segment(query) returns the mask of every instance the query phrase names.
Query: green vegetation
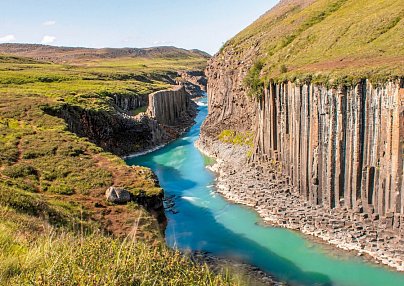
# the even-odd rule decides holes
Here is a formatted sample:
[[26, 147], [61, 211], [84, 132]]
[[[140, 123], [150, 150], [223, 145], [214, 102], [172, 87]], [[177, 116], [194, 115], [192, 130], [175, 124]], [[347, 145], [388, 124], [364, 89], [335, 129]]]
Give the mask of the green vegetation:
[[192, 262], [189, 258], [182, 256], [179, 252], [168, 249], [162, 242], [148, 243], [138, 239], [136, 226], [132, 227], [130, 235], [125, 238], [116, 238], [96, 230], [88, 224], [83, 213], [81, 216], [76, 213], [78, 210], [73, 206], [66, 209], [66, 213], [71, 213], [71, 217], [80, 218], [72, 232], [46, 225], [46, 220], [38, 215], [34, 216], [24, 215], [10, 207], [0, 205], [0, 285], [167, 285], [238, 285], [227, 273], [215, 274], [206, 266]]
[[[226, 274], [215, 274], [205, 265], [200, 265], [164, 246], [157, 219], [141, 206], [133, 202], [127, 205], [113, 205], [104, 201], [105, 190], [111, 185], [127, 188], [134, 196], [155, 198], [162, 196], [162, 189], [157, 186], [151, 170], [141, 167], [128, 167], [123, 160], [88, 141], [69, 132], [65, 121], [43, 112], [64, 104], [78, 106], [83, 109], [101, 111], [107, 114], [115, 111], [111, 95], [120, 93], [130, 96], [139, 96], [169, 87], [169, 78], [175, 70], [197, 69], [205, 64], [206, 59], [202, 57], [188, 58], [125, 58], [84, 61], [80, 64], [65, 64], [45, 63], [25, 58], [5, 55], [0, 57], [0, 285], [238, 285]], [[133, 112], [144, 112], [144, 107]]]
[[218, 139], [223, 142], [235, 145], [245, 145], [251, 147], [253, 147], [254, 136], [253, 132], [250, 131], [242, 132], [231, 130], [224, 130], [219, 134]]
[[21, 58], [22, 63], [8, 62], [2, 63], [0, 60], [0, 94], [32, 95], [39, 96], [88, 108], [100, 110], [110, 110], [111, 94], [123, 94], [131, 96], [140, 96], [169, 87], [169, 76], [173, 76], [173, 71], [180, 70], [196, 69], [204, 66], [206, 58], [193, 58], [167, 59], [161, 58], [153, 59], [135, 58], [137, 59], [126, 58], [97, 60], [93, 60], [80, 65], [67, 65], [44, 63], [28, 63]]
[[264, 66], [264, 65], [263, 61], [258, 61], [253, 64], [253, 65], [248, 72], [245, 78], [244, 79], [244, 84], [248, 87], [248, 91], [247, 95], [251, 97], [260, 98], [262, 97], [264, 89], [264, 83], [260, 76], [260, 74]]
[[[360, 0], [331, 0], [301, 1], [297, 0], [287, 2], [268, 12], [226, 44], [222, 52], [232, 51], [233, 58], [240, 59], [251, 58], [251, 47], [255, 47], [254, 58], [260, 58], [263, 64], [261, 75], [261, 81], [284, 81], [289, 80], [303, 82], [309, 80], [330, 85], [343, 84], [353, 84], [363, 78], [368, 78], [375, 83], [381, 83], [389, 79], [395, 79], [404, 75], [404, 46], [402, 42], [404, 35], [404, 1], [396, 0], [383, 1], [375, 0], [370, 1]], [[252, 67], [249, 75], [255, 75], [256, 68]], [[254, 78], [254, 82], [259, 82]]]
[[142, 113], [146, 112], [147, 108], [146, 106], [142, 107], [141, 107], [134, 110], [131, 114], [133, 116], [135, 116], [141, 113]]

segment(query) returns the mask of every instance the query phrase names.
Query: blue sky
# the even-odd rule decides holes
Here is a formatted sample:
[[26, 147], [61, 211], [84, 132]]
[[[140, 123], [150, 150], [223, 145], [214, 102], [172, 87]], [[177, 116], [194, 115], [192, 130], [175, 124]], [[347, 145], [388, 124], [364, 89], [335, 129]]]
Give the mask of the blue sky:
[[221, 45], [276, 4], [277, 0], [201, 0], [197, 1], [183, 0], [17, 0], [0, 0], [0, 42], [39, 43], [68, 46], [101, 47], [146, 47], [162, 45], [171, 45], [188, 49], [195, 48], [203, 50], [212, 54], [218, 51]]

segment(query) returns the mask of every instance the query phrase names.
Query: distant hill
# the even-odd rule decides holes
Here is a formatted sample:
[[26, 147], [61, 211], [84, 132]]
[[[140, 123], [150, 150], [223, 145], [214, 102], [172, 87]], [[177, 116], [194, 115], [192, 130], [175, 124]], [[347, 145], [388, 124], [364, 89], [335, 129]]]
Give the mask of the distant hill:
[[61, 47], [36, 44], [21, 44], [8, 43], [4, 44], [0, 44], [0, 54], [31, 58], [37, 60], [44, 61], [48, 61], [60, 63], [67, 62], [75, 62], [83, 60], [117, 58], [136, 58], [140, 57], [145, 58], [155, 58], [159, 57], [166, 58], [177, 58], [200, 57], [209, 58], [211, 55], [199, 50], [188, 50], [169, 46], [145, 48], [104, 48], [100, 49], [77, 47]]

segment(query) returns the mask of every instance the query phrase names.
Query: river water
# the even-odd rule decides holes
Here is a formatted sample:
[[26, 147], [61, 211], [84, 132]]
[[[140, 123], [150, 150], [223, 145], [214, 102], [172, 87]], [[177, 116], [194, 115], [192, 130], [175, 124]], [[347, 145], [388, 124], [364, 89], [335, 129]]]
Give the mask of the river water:
[[204, 156], [193, 146], [198, 137], [201, 125], [207, 115], [206, 98], [202, 98], [199, 103], [199, 113], [196, 119], [196, 124], [179, 139], [159, 150], [145, 155], [127, 159], [128, 165], [139, 165], [151, 168], [157, 175], [167, 197], [172, 199], [176, 204], [171, 211], [167, 211], [168, 223], [166, 231], [166, 241], [169, 246], [183, 249], [206, 251], [218, 256], [242, 260], [247, 263], [254, 265], [271, 274], [281, 281], [286, 281], [293, 285], [304, 285], [387, 286], [404, 285], [404, 274], [391, 271], [386, 268], [364, 262], [360, 257], [346, 254], [341, 255], [340, 250], [333, 253], [322, 245], [313, 242], [296, 232], [280, 228], [263, 226], [259, 217], [255, 212], [246, 207], [229, 203], [214, 191], [214, 174], [206, 169], [206, 165], [211, 163], [210, 159]]

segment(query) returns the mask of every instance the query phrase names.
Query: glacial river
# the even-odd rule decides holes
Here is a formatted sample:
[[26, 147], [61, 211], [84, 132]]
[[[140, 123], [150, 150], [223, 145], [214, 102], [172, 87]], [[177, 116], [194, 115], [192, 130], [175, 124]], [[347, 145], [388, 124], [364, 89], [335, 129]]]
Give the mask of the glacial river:
[[200, 111], [196, 119], [196, 124], [185, 134], [179, 139], [159, 150], [145, 155], [128, 159], [127, 163], [131, 165], [140, 165], [149, 167], [156, 173], [167, 197], [171, 197], [175, 203], [173, 210], [167, 212], [168, 224], [166, 231], [166, 241], [169, 246], [184, 249], [207, 251], [214, 255], [240, 259], [247, 263], [254, 265], [271, 274], [281, 281], [286, 281], [293, 285], [306, 285], [387, 286], [404, 285], [404, 273], [399, 273], [364, 262], [360, 257], [331, 253], [320, 244], [314, 243], [298, 233], [285, 229], [263, 226], [257, 214], [248, 208], [230, 203], [214, 192], [214, 174], [207, 170], [206, 166], [211, 160], [205, 157], [193, 146], [198, 137], [201, 125], [207, 114], [206, 97], [200, 101]]

